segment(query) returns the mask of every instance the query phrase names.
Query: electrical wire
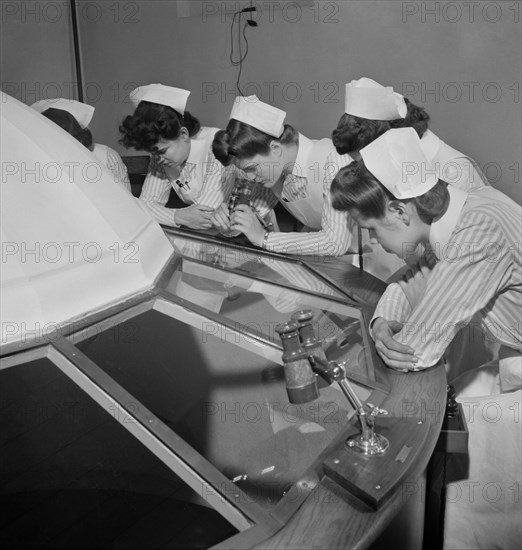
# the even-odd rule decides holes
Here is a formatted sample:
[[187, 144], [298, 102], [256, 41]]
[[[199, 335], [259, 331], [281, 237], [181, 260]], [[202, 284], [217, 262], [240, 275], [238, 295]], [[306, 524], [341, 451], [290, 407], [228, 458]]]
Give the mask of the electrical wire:
[[[234, 12], [230, 29], [231, 44], [230, 59], [231, 65], [235, 67], [239, 67], [236, 83], [236, 88], [240, 95], [244, 96], [240, 86], [240, 82], [242, 70], [242, 65], [247, 56], [249, 47], [246, 32], [247, 26], [253, 26], [251, 20], [250, 24], [245, 18], [242, 30], [241, 27], [242, 18], [245, 12], [243, 11]], [[235, 57], [234, 38], [234, 28], [236, 24], [237, 19], [237, 49], [238, 57]], [[244, 41], [245, 47], [244, 53], [243, 54], [242, 41]]]

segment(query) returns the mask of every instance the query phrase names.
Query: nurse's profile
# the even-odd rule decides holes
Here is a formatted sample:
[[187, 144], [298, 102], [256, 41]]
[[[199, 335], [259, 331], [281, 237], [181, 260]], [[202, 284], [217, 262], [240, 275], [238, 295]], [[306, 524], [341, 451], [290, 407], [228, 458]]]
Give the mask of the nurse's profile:
[[[341, 167], [351, 162], [351, 156], [337, 154], [330, 139], [311, 140], [285, 122], [286, 112], [260, 101], [256, 96], [236, 97], [226, 130], [219, 131], [214, 138], [213, 149], [216, 158], [225, 166], [235, 166], [244, 172], [249, 179], [257, 184], [257, 191], [265, 196], [268, 209], [272, 208], [279, 202], [299, 221], [304, 225], [308, 232], [268, 232], [248, 206], [238, 206], [230, 216], [226, 208], [222, 207], [214, 214], [214, 222], [222, 231], [231, 228], [240, 230], [253, 244], [273, 252], [327, 256], [336, 256], [346, 254], [352, 242], [352, 234], [345, 214], [335, 211], [331, 206], [329, 189], [332, 179]], [[266, 212], [260, 211], [261, 216], [265, 218]]]
[[[148, 172], [140, 196], [159, 223], [171, 226], [185, 226], [192, 229], [207, 230], [212, 227], [211, 217], [214, 210], [230, 193], [234, 184], [234, 171], [225, 169], [215, 158], [212, 152], [212, 141], [218, 129], [201, 126], [199, 121], [185, 109], [190, 92], [183, 89], [157, 84], [151, 84], [137, 88], [131, 92], [130, 99], [136, 108], [133, 114], [126, 117], [120, 126], [121, 142], [125, 147], [148, 152], [151, 156]], [[166, 208], [172, 188], [180, 199], [189, 206], [182, 208]]]
[[[521, 207], [501, 192], [488, 185], [465, 192], [441, 180], [421, 147], [421, 141], [413, 128], [391, 129], [361, 150], [361, 159], [340, 170], [331, 186], [333, 207], [349, 214], [390, 252], [403, 257], [409, 249], [423, 243], [431, 259], [410, 272], [402, 282], [390, 284], [378, 303], [370, 327], [377, 351], [387, 365], [403, 372], [428, 368], [437, 364], [459, 329], [467, 324], [476, 314], [486, 330], [486, 337], [495, 340], [500, 347], [498, 358], [478, 368], [464, 363], [450, 367], [448, 378], [457, 391], [457, 400], [462, 403], [469, 430], [469, 472], [460, 469], [460, 481], [452, 482], [453, 490], [459, 491], [463, 497], [446, 501], [445, 548], [518, 548], [522, 527], [521, 501], [512, 495], [511, 487], [519, 487], [522, 480], [520, 419], [510, 411], [520, 409], [522, 390], [522, 338], [519, 328], [522, 305], [522, 261], [520, 250]], [[495, 497], [485, 489], [495, 484]], [[489, 412], [491, 403], [495, 408], [494, 422]], [[470, 495], [469, 487], [479, 489]]]

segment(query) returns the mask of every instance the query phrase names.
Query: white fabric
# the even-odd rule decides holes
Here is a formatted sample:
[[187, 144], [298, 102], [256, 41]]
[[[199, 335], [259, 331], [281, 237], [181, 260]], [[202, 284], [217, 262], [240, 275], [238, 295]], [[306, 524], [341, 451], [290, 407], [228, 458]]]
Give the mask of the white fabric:
[[429, 241], [431, 248], [439, 260], [444, 257], [445, 251], [456, 225], [457, 221], [460, 217], [468, 196], [468, 194], [460, 189], [448, 186], [448, 192], [450, 200], [444, 215], [437, 220], [433, 221], [430, 227], [429, 236]]
[[203, 127], [191, 140], [190, 153], [177, 179], [169, 177], [168, 169], [163, 165], [159, 164], [156, 156], [152, 156], [147, 174], [139, 199], [146, 204], [155, 219], [161, 224], [173, 226], [177, 226], [175, 216], [178, 209], [166, 208], [172, 188], [185, 204], [198, 204], [215, 208], [226, 201], [233, 189], [237, 170], [234, 166], [224, 167], [214, 156], [212, 150], [212, 144], [217, 128]]
[[284, 130], [284, 121], [286, 116], [286, 112], [261, 101], [254, 95], [246, 97], [239, 96], [235, 98], [231, 113], [230, 118], [249, 125], [267, 134], [277, 138], [281, 136]]
[[120, 156], [115, 150], [105, 145], [95, 143], [92, 153], [109, 171], [112, 175], [115, 182], [123, 187], [132, 194], [130, 182], [127, 169]]
[[493, 362], [468, 372], [451, 382], [456, 389], [457, 399], [462, 405], [469, 433], [469, 463], [466, 455], [451, 455], [448, 462], [444, 544], [444, 549], [484, 549], [497, 548], [505, 550], [519, 549], [522, 538], [522, 500], [519, 495], [522, 482], [522, 434], [520, 419], [522, 390], [502, 392], [499, 371], [518, 372], [519, 378], [522, 368], [521, 355]]
[[363, 118], [374, 120], [393, 120], [406, 117], [407, 111], [407, 107], [402, 95], [395, 93], [392, 87], [385, 87], [370, 79], [364, 77], [358, 80], [353, 80], [345, 86], [345, 113]]
[[58, 109], [69, 112], [78, 122], [83, 128], [87, 127], [91, 121], [95, 110], [93, 106], [74, 100], [63, 98], [57, 98], [55, 99], [45, 99], [35, 102], [31, 107], [38, 112], [42, 113], [50, 108]]
[[[454, 228], [448, 241], [436, 242], [437, 238], [429, 238], [439, 260], [426, 280], [426, 290], [413, 309], [398, 284], [390, 284], [376, 306], [373, 319], [379, 317], [404, 323], [403, 329], [394, 336], [396, 340], [413, 348], [418, 358], [418, 368], [425, 368], [437, 363], [458, 330], [472, 319], [475, 314], [480, 313], [482, 324], [489, 333], [490, 340], [515, 350], [522, 351], [522, 339], [519, 328], [522, 305], [522, 264], [519, 252], [521, 219], [522, 211], [519, 205], [489, 185], [469, 192], [463, 208], [449, 209], [436, 224], [438, 228]], [[449, 186], [450, 203], [463, 192]], [[448, 238], [448, 231], [438, 231], [438, 239]]]
[[317, 231], [321, 229], [321, 222], [324, 198], [323, 186], [317, 177], [315, 182], [310, 176], [310, 166], [314, 167], [318, 173], [320, 164], [331, 150], [332, 142], [328, 139], [313, 141], [299, 133], [298, 150], [296, 159], [291, 172], [285, 177], [281, 197], [283, 206], [305, 226]]
[[[322, 256], [340, 256], [348, 253], [356, 233], [355, 226], [348, 214], [334, 209], [331, 203], [330, 186], [334, 177], [341, 168], [351, 163], [353, 159], [348, 155], [339, 155], [330, 139], [310, 140], [299, 133], [299, 147], [297, 157], [291, 173], [285, 177], [281, 196], [278, 197], [268, 189], [262, 188], [259, 193], [265, 195], [268, 208], [273, 208], [279, 199], [283, 206], [306, 226], [317, 230], [306, 232], [271, 232], [266, 241], [266, 250], [285, 254]], [[264, 217], [267, 212], [261, 208], [259, 214]]]
[[151, 84], [145, 86], [139, 87], [133, 90], [129, 96], [132, 103], [137, 107], [141, 101], [146, 101], [162, 105], [169, 106], [182, 115], [184, 114], [188, 98], [191, 92], [183, 89], [167, 86], [160, 84]]
[[[469, 157], [445, 143], [431, 131], [427, 130], [421, 139], [420, 143], [424, 153], [436, 172], [438, 178], [443, 180], [453, 187], [466, 192], [475, 189], [488, 185], [488, 181], [482, 174], [475, 161]], [[364, 270], [386, 282], [393, 282], [397, 279], [396, 275], [398, 270], [405, 267], [404, 262], [394, 254], [386, 252], [381, 246], [370, 242], [368, 232], [363, 229], [363, 244], [365, 252], [363, 261]], [[419, 251], [412, 256], [412, 261], [417, 261], [423, 251]], [[354, 265], [358, 266], [358, 256], [354, 256]], [[481, 361], [476, 366], [485, 362]]]
[[104, 308], [152, 286], [173, 251], [170, 243], [143, 205], [120, 186], [115, 184], [107, 171], [102, 169], [87, 149], [61, 128], [22, 103], [2, 93], [0, 99], [2, 159], [4, 173], [1, 186], [0, 215], [3, 260], [0, 272], [1, 285], [0, 314], [2, 325], [1, 345], [33, 339], [45, 344], [45, 335], [67, 323]]
[[485, 186], [489, 184], [487, 179], [473, 159], [461, 152], [455, 149], [443, 141], [430, 130], [426, 130], [423, 135], [420, 142], [422, 150], [433, 167], [438, 177], [450, 185], [465, 191]]
[[389, 130], [361, 150], [360, 154], [367, 168], [379, 181], [385, 187], [398, 199], [403, 199], [421, 196], [432, 188], [438, 181], [437, 173], [426, 157], [421, 147], [418, 135], [412, 127]]

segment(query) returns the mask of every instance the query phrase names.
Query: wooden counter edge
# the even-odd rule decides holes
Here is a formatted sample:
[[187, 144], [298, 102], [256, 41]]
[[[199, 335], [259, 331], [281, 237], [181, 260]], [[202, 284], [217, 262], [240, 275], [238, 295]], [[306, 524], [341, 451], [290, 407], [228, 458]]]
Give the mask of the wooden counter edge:
[[383, 405], [393, 415], [397, 416], [403, 414], [408, 417], [419, 416], [428, 430], [424, 447], [412, 463], [404, 480], [397, 488], [388, 501], [377, 511], [373, 510], [328, 478], [324, 477], [312, 493], [282, 529], [253, 548], [265, 550], [274, 549], [356, 549], [361, 550], [369, 547], [377, 538], [400, 510], [410, 494], [421, 488], [417, 484], [427, 466], [436, 444], [442, 423], [446, 400], [446, 377], [443, 364], [422, 372], [403, 374], [393, 372], [390, 376], [392, 391]]

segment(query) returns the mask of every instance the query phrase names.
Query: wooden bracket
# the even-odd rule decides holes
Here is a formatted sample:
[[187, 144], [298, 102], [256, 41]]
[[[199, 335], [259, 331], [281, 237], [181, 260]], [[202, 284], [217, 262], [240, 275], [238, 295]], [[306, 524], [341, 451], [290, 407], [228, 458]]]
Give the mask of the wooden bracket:
[[323, 463], [324, 471], [326, 475], [355, 496], [375, 509], [379, 508], [387, 498], [400, 483], [425, 441], [428, 431], [428, 425], [419, 418], [398, 418], [380, 417], [376, 419], [375, 432], [387, 438], [390, 445], [385, 454], [367, 456], [356, 450], [346, 446], [346, 438], [357, 434], [359, 426], [350, 426], [346, 433], [346, 437], [342, 439]]

